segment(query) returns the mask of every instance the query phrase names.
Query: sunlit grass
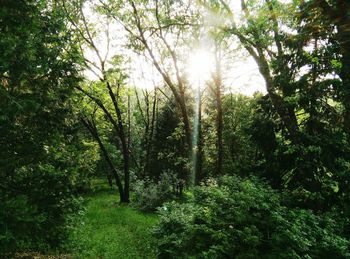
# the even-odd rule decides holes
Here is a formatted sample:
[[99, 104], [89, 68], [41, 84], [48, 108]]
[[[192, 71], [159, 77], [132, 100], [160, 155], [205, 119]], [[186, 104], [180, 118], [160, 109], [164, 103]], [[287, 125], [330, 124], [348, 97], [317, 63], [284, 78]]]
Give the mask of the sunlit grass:
[[77, 219], [77, 226], [71, 234], [69, 245], [74, 258], [156, 258], [151, 230], [158, 220], [156, 214], [144, 214], [126, 205], [119, 205], [116, 190], [110, 190], [106, 184], [97, 183], [95, 192], [87, 197], [86, 212]]

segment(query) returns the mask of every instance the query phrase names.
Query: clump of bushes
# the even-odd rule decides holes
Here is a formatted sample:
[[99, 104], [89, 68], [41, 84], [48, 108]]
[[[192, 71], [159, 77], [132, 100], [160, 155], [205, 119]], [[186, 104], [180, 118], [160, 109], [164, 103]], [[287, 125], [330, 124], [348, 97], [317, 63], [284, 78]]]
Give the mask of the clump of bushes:
[[173, 172], [168, 171], [163, 173], [158, 181], [153, 181], [149, 179], [140, 180], [136, 180], [134, 184], [133, 189], [134, 194], [133, 201], [134, 205], [139, 209], [143, 211], [155, 211], [159, 207], [165, 202], [174, 199], [178, 195], [179, 191], [179, 187], [182, 183], [176, 176]]
[[339, 235], [336, 222], [329, 217], [316, 215], [309, 210], [297, 209], [289, 209], [282, 204], [281, 195], [274, 191], [266, 184], [256, 179], [242, 179], [238, 177], [230, 176], [196, 188], [194, 192], [194, 197], [191, 201], [182, 204], [175, 202], [165, 203], [163, 207], [159, 209], [160, 221], [154, 232], [157, 239], [159, 258], [298, 258], [346, 258], [350, 256], [349, 249], [349, 242]]
[[23, 167], [19, 169], [12, 175], [7, 177], [2, 189], [0, 193], [0, 257], [15, 251], [47, 251], [57, 248], [65, 241], [69, 225], [70, 217], [81, 208], [81, 200], [74, 196], [75, 191], [72, 182], [67, 175], [48, 164], [41, 164], [30, 167]]

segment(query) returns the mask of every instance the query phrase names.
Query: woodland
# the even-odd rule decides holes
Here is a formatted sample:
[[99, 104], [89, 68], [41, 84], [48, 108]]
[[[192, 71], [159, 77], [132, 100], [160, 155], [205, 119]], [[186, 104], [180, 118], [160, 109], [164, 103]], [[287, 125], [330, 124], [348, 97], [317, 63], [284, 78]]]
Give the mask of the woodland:
[[350, 258], [350, 0], [39, 0], [0, 0], [0, 258]]

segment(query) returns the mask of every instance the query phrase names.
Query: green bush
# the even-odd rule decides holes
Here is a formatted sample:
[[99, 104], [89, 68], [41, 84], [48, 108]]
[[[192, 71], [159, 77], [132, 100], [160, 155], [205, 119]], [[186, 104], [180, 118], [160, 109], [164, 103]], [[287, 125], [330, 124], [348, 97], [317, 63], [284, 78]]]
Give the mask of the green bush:
[[136, 180], [136, 181], [133, 187], [134, 196], [133, 201], [134, 205], [139, 209], [143, 211], [154, 211], [165, 202], [175, 198], [175, 195], [179, 181], [174, 174], [170, 172], [166, 172], [161, 175], [159, 181], [155, 182], [148, 179], [144, 180]]
[[24, 167], [19, 170], [13, 175], [7, 178], [3, 186], [5, 186], [0, 194], [0, 256], [15, 251], [47, 251], [51, 249], [56, 248], [65, 240], [69, 223], [70, 215], [76, 212], [80, 207], [81, 201], [73, 196], [74, 190], [71, 180], [63, 173], [57, 170], [52, 165], [40, 165], [33, 167]]
[[310, 210], [288, 209], [281, 204], [281, 197], [267, 185], [255, 179], [241, 179], [237, 177], [224, 177], [217, 183], [213, 182], [209, 185], [196, 187], [193, 200], [184, 204], [173, 202], [164, 204], [159, 210], [161, 218], [159, 224], [155, 230], [155, 235], [158, 241], [158, 249], [160, 258], [297, 258], [345, 258], [350, 256], [348, 251], [349, 242], [337, 234], [337, 228], [335, 222], [326, 216], [322, 217], [314, 214]]

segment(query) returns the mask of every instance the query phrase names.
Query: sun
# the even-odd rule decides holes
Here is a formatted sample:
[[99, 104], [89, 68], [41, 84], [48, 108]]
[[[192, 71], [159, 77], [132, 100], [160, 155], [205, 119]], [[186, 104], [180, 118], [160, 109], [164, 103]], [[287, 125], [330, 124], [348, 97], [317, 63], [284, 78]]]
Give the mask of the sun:
[[[212, 54], [208, 51], [203, 49], [199, 49], [201, 50], [197, 50], [189, 57], [188, 66], [187, 72], [190, 83], [195, 86], [204, 82], [210, 78], [215, 66], [215, 61]], [[199, 86], [202, 87], [201, 85]]]

